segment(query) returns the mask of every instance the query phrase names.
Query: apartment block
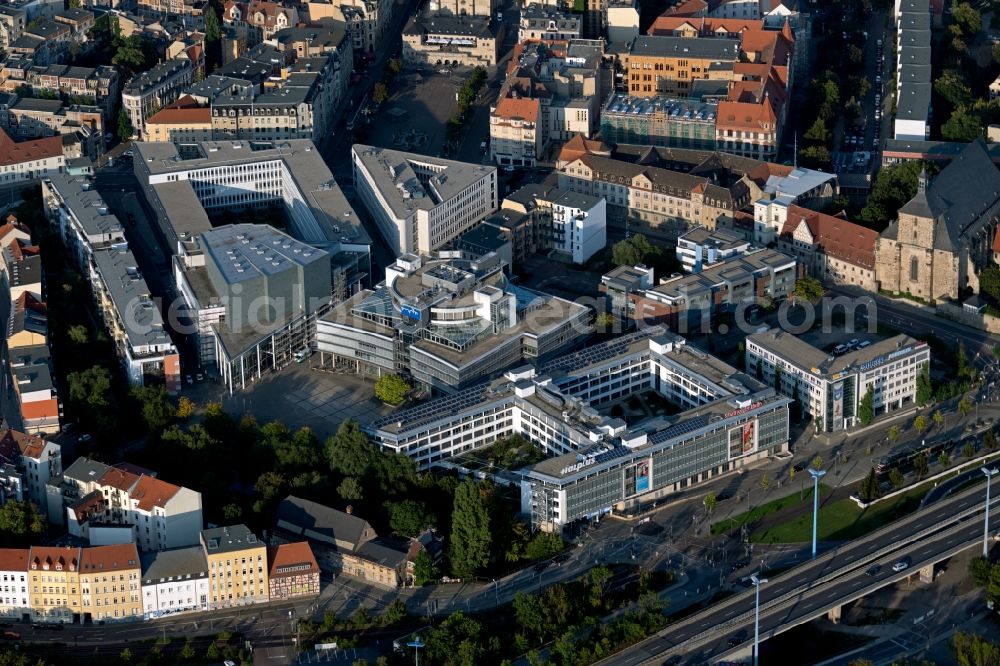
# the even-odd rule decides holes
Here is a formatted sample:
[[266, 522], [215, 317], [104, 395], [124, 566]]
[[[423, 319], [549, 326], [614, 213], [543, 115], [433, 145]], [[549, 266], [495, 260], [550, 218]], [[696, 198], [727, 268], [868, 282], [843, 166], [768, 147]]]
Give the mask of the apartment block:
[[146, 119], [155, 110], [168, 105], [179, 97], [183, 88], [191, 84], [194, 77], [194, 68], [189, 60], [171, 60], [159, 64], [147, 71], [137, 74], [125, 84], [121, 92], [122, 106], [128, 116], [134, 132], [138, 136], [142, 136]]
[[2, 6], [0, 9], [0, 46], [5, 51], [9, 51], [12, 44], [20, 38], [23, 33], [28, 20], [27, 14], [24, 10], [9, 6]]
[[225, 608], [267, 602], [269, 598], [269, 577], [266, 545], [243, 524], [202, 530], [200, 541], [207, 560], [209, 575], [209, 609]]
[[62, 468], [61, 447], [57, 443], [49, 441], [39, 436], [13, 430], [7, 429], [0, 434], [0, 451], [6, 459], [16, 459], [15, 463], [21, 480], [21, 487], [23, 491], [23, 500], [31, 501], [42, 515], [47, 515], [47, 485], [50, 480], [61, 478]]
[[429, 253], [453, 239], [497, 209], [497, 172], [495, 168], [359, 144], [352, 146], [352, 157], [355, 187], [381, 235], [395, 254]]
[[343, 23], [351, 39], [355, 55], [368, 59], [373, 59], [376, 50], [386, 37], [386, 32], [390, 25], [395, 5], [389, 0], [333, 0], [317, 1], [313, 0], [305, 2], [310, 22], [332, 20]]
[[82, 549], [78, 547], [56, 547], [32, 546], [29, 551], [27, 572], [29, 585], [29, 614], [32, 622], [68, 624], [78, 622], [83, 618], [80, 572]]
[[113, 623], [129, 621], [140, 621], [144, 618], [141, 591], [141, 567], [138, 552], [134, 543], [111, 545], [93, 546], [82, 549], [79, 571], [82, 623]]
[[0, 617], [5, 621], [27, 621], [30, 617], [28, 570], [29, 549], [0, 548]]
[[156, 478], [155, 473], [123, 464], [112, 466], [81, 457], [66, 469], [60, 478], [52, 478], [47, 488], [50, 519], [56, 522], [58, 517], [65, 518], [70, 535], [93, 541], [97, 536], [93, 528], [113, 526], [125, 528], [141, 551], [157, 551], [197, 544], [203, 524], [200, 493]]
[[51, 137], [15, 142], [4, 130], [0, 129], [0, 185], [11, 187], [24, 187], [42, 179], [65, 171], [66, 161], [63, 151], [63, 137]]
[[209, 610], [209, 579], [207, 559], [203, 548], [198, 545], [185, 548], [178, 548], [141, 554], [143, 611], [146, 620], [181, 612]]

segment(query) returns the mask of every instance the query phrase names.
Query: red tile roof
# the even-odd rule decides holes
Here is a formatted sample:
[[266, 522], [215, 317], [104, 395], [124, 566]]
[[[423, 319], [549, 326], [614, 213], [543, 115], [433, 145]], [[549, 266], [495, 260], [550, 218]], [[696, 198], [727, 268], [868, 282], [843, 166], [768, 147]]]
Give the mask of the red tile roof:
[[11, 442], [17, 447], [21, 455], [24, 456], [37, 459], [42, 453], [45, 447], [46, 443], [44, 439], [36, 435], [27, 434], [16, 430], [6, 430], [0, 438], [0, 442]]
[[[308, 542], [295, 542], [297, 543], [282, 544], [275, 547], [268, 547], [269, 578], [284, 576], [300, 575], [319, 572], [319, 568]], [[281, 571], [287, 567], [296, 567], [291, 570]], [[303, 568], [308, 565], [308, 569]]]
[[57, 397], [31, 402], [22, 403], [21, 408], [21, 413], [23, 420], [28, 421], [57, 418], [59, 414], [59, 406]]
[[173, 125], [184, 124], [211, 124], [211, 109], [207, 107], [201, 108], [186, 108], [164, 108], [146, 120], [146, 125], [155, 124], [169, 124]]
[[130, 493], [132, 499], [139, 499], [138, 508], [144, 511], [150, 511], [155, 507], [163, 507], [179, 491], [180, 487], [150, 476], [143, 475]]
[[117, 571], [140, 568], [138, 551], [134, 543], [113, 545], [93, 546], [83, 549], [80, 573], [84, 574], [107, 571]]
[[539, 99], [503, 97], [499, 102], [495, 111], [495, 115], [501, 117], [509, 119], [520, 119], [534, 123], [537, 123], [540, 107]]
[[26, 572], [28, 568], [29, 549], [0, 548], [0, 571], [11, 571]]
[[21, 164], [25, 162], [43, 160], [62, 156], [63, 138], [59, 136], [48, 137], [20, 142], [15, 142], [4, 130], [0, 129], [0, 166], [7, 166]]
[[61, 566], [64, 571], [78, 569], [80, 560], [80, 548], [67, 546], [60, 547], [32, 546], [29, 553], [29, 569], [34, 568], [38, 570], [45, 570], [47, 565], [50, 570], [54, 570], [57, 565]]
[[822, 213], [806, 209], [796, 205], [791, 205], [781, 235], [791, 237], [802, 222], [806, 224], [813, 238], [813, 242], [828, 256], [868, 269], [874, 269], [876, 244], [879, 237], [878, 232], [846, 220]]
[[139, 476], [125, 470], [111, 467], [104, 473], [98, 481], [98, 485], [109, 486], [116, 488], [121, 491], [129, 491], [136, 483], [139, 479]]

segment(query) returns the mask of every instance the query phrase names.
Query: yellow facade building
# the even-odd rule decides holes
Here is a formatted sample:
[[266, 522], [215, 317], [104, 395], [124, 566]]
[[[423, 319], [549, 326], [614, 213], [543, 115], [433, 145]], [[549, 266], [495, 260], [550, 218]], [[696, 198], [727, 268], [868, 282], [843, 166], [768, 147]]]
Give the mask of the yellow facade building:
[[209, 608], [213, 609], [267, 602], [269, 597], [268, 563], [266, 545], [243, 524], [202, 530], [200, 540], [208, 563], [209, 581]]
[[69, 623], [80, 620], [81, 614], [80, 573], [81, 549], [73, 547], [31, 547], [28, 560], [30, 614], [32, 622]]
[[141, 567], [137, 549], [134, 543], [116, 545], [96, 546], [83, 549], [79, 574], [83, 622], [106, 622], [139, 621], [143, 620], [143, 608], [141, 592]]

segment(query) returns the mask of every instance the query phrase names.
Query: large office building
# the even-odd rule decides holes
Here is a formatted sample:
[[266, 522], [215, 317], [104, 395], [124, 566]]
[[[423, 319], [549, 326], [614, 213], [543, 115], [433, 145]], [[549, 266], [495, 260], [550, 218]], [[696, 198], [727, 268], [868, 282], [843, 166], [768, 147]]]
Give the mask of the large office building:
[[495, 168], [377, 147], [355, 144], [352, 148], [352, 156], [355, 188], [389, 247], [397, 256], [408, 253], [427, 254], [441, 247], [497, 209], [498, 198], [497, 172]]
[[[522, 510], [536, 528], [555, 531], [578, 519], [595, 517], [637, 501], [656, 499], [788, 448], [788, 398], [723, 362], [685, 344], [684, 340], [656, 326], [589, 347], [538, 365], [518, 368], [491, 382], [482, 383], [453, 396], [441, 398], [372, 423], [368, 431], [383, 448], [410, 456], [424, 470], [450, 457], [491, 444], [497, 439], [519, 434], [541, 446], [552, 458], [522, 470], [521, 492]], [[674, 416], [656, 416], [632, 422], [606, 415], [612, 406], [646, 390], [658, 393], [678, 409]]]
[[402, 256], [386, 270], [386, 279], [372, 291], [365, 291], [333, 309], [317, 323], [317, 346], [322, 355], [331, 354], [333, 364], [356, 372], [377, 375], [402, 372], [409, 375], [418, 385], [434, 391], [453, 392], [482, 379], [495, 376], [523, 360], [545, 357], [569, 346], [591, 331], [589, 311], [586, 307], [511, 284], [499, 257], [493, 253], [478, 258]]
[[[290, 140], [277, 142], [216, 141], [180, 146], [169, 143], [138, 143], [135, 168], [146, 197], [157, 216], [159, 230], [174, 253], [174, 277], [195, 333], [201, 364], [218, 366], [231, 391], [241, 387], [268, 369], [290, 363], [294, 353], [312, 344], [315, 338], [315, 315], [331, 304], [354, 295], [370, 277], [370, 241], [358, 217], [310, 140]], [[268, 325], [239, 333], [227, 308], [233, 304], [223, 297], [231, 293], [225, 277], [248, 278], [250, 274], [218, 268], [253, 243], [255, 249], [246, 256], [246, 271], [257, 265], [259, 244], [269, 246], [259, 254], [270, 258], [260, 266], [276, 276], [296, 266], [308, 265], [297, 308], [290, 307]], [[277, 206], [285, 216], [288, 234], [260, 225], [231, 230], [230, 236], [246, 236], [221, 253], [207, 253], [206, 235], [213, 230], [209, 215], [217, 216], [226, 211]], [[319, 257], [325, 258], [326, 277], [319, 276]]]
[[872, 391], [875, 416], [915, 404], [916, 399], [917, 379], [924, 366], [930, 362], [930, 349], [927, 343], [905, 335], [900, 335], [838, 355], [816, 348], [795, 335], [778, 330], [747, 336], [745, 353], [747, 370], [772, 386], [777, 382], [780, 393], [799, 401], [803, 411], [814, 418], [820, 431], [829, 432], [844, 430], [858, 423], [859, 406], [868, 391]]

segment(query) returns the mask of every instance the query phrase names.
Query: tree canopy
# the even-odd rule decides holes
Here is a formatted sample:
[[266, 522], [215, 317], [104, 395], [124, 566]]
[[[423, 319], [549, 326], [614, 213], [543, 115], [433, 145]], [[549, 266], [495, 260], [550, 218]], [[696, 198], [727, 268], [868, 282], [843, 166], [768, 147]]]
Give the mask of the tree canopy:
[[492, 491], [487, 485], [468, 480], [459, 485], [455, 492], [452, 519], [451, 551], [450, 556], [452, 571], [457, 578], [470, 578], [489, 564], [492, 536], [486, 495]]
[[387, 374], [380, 376], [375, 385], [375, 396], [383, 402], [392, 405], [399, 405], [405, 400], [411, 388], [409, 384], [401, 377], [395, 374]]

